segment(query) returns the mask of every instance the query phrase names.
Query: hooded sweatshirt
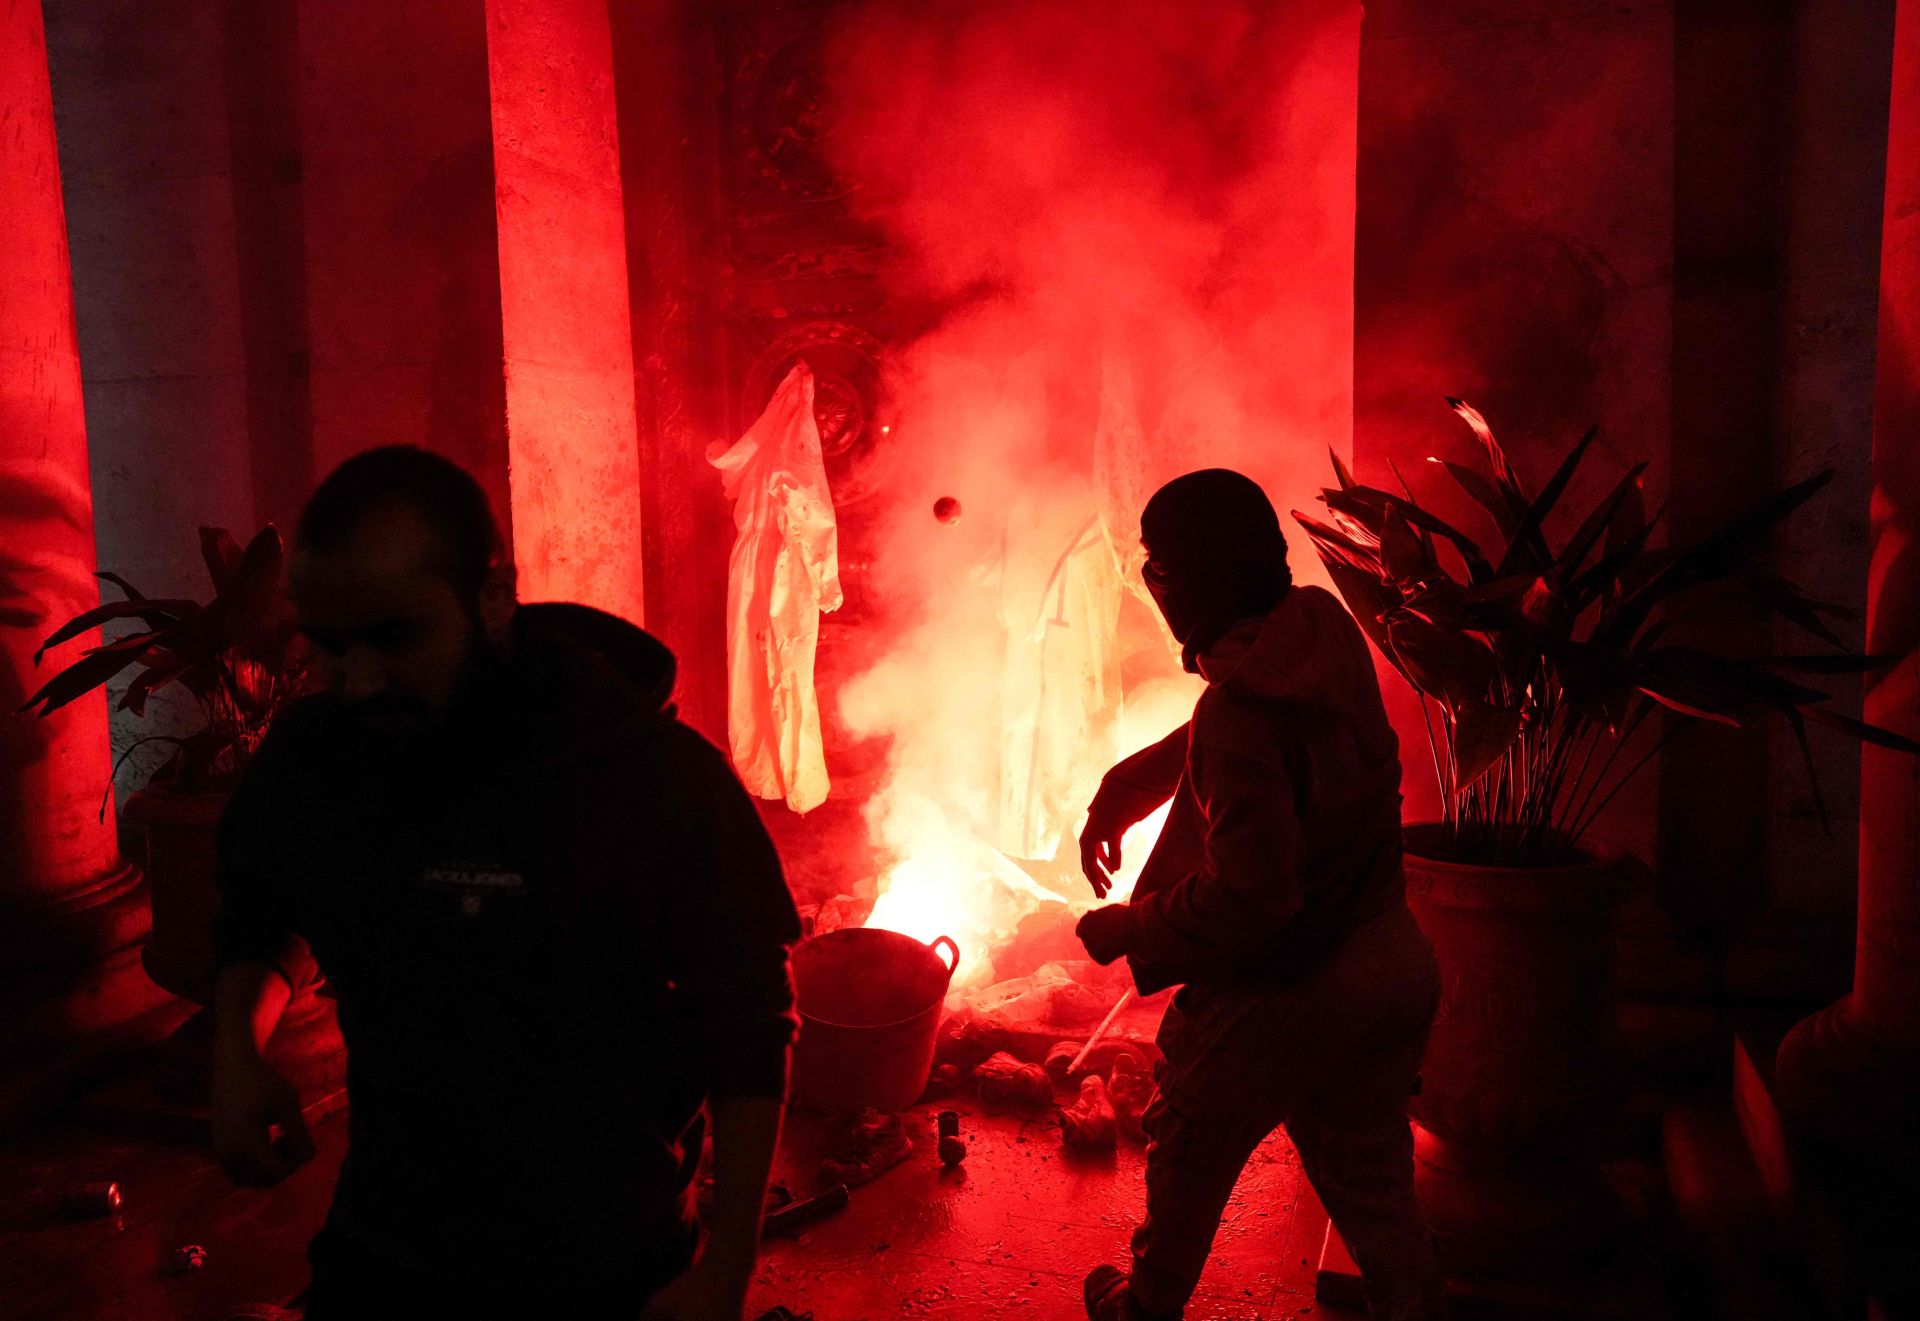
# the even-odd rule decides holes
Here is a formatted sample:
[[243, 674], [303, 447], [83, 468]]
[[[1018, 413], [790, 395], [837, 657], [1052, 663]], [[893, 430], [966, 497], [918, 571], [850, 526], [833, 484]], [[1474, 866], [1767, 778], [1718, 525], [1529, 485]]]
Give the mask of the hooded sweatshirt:
[[1262, 618], [1241, 621], [1198, 659], [1207, 684], [1188, 725], [1115, 767], [1103, 787], [1142, 814], [1173, 796], [1169, 818], [1128, 903], [1130, 968], [1143, 995], [1180, 983], [1213, 986], [1290, 984], [1308, 977], [1349, 933], [1403, 901], [1398, 741], [1389, 725], [1364, 636], [1336, 597], [1315, 586], [1295, 586]]
[[700, 1108], [709, 1096], [783, 1097], [788, 1046], [795, 1027], [786, 953], [799, 928], [774, 850], [751, 804], [719, 752], [673, 717], [671, 653], [636, 628], [583, 606], [523, 606], [510, 661], [462, 700], [438, 732], [407, 753], [371, 757], [330, 696], [302, 700], [276, 720], [221, 822], [221, 961], [266, 961], [299, 986], [316, 965], [336, 999], [348, 1053], [349, 1143], [328, 1224], [403, 1269], [522, 1287], [601, 1280], [684, 1261], [692, 1243], [691, 1176], [699, 1158]]

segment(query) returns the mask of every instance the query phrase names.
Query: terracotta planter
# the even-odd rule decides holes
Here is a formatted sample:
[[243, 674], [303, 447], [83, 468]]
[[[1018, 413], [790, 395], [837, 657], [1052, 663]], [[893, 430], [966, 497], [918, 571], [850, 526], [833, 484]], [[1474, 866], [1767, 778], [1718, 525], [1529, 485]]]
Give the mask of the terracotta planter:
[[150, 886], [153, 926], [141, 958], [148, 976], [163, 989], [204, 1005], [210, 1002], [214, 967], [213, 921], [218, 908], [216, 835], [218, 822], [229, 798], [225, 793], [185, 794], [150, 786], [126, 801], [126, 820], [141, 827], [145, 838], [145, 866]]
[[1443, 993], [1415, 1101], [1417, 1174], [1422, 1203], [1446, 1264], [1457, 1274], [1557, 1272], [1604, 1256], [1615, 1246], [1621, 1222], [1620, 1206], [1597, 1168], [1595, 1152], [1624, 1093], [1617, 1058], [1613, 959], [1615, 916], [1633, 878], [1633, 861], [1613, 852], [1566, 867], [1530, 869], [1482, 867], [1435, 860], [1438, 827], [1416, 826], [1407, 830], [1405, 864], [1408, 904], [1436, 952]]

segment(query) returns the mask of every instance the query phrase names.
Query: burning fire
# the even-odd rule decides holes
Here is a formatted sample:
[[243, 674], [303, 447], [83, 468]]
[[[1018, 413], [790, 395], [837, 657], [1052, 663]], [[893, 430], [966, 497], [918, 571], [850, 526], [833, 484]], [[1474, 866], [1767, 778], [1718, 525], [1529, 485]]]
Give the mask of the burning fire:
[[[955, 815], [935, 800], [897, 784], [884, 789], [872, 808], [878, 839], [896, 841], [899, 857], [880, 879], [877, 901], [865, 925], [897, 931], [928, 943], [943, 935], [951, 937], [962, 951], [955, 986], [978, 985], [995, 977], [994, 952], [1011, 939], [1024, 917], [1050, 905], [1067, 925], [1098, 903], [1078, 869], [1077, 837], [1085, 822], [1084, 810], [1071, 823], [1060, 859], [1026, 868], [953, 820]], [[1116, 724], [1122, 754], [1147, 746], [1188, 716], [1194, 689], [1185, 682], [1155, 681], [1119, 714]], [[1131, 828], [1122, 839], [1122, 864], [1107, 902], [1124, 902], [1129, 896], [1168, 818], [1170, 802]], [[1054, 882], [1051, 886], [1034, 877], [1035, 870]], [[1092, 779], [1107, 768], [1092, 767]]]

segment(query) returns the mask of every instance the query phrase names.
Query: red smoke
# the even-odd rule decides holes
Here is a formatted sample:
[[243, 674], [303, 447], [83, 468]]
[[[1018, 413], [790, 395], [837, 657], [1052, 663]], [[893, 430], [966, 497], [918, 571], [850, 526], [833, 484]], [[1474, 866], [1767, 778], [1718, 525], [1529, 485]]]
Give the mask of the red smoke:
[[[896, 860], [952, 845], [943, 830], [1008, 845], [1009, 731], [1038, 718], [1043, 759], [1070, 741], [1080, 761], [1049, 784], [1047, 838], [1071, 836], [1091, 785], [1113, 755], [1177, 724], [1192, 699], [1157, 620], [1121, 584], [1137, 589], [1138, 509], [1160, 482], [1198, 466], [1235, 466], [1263, 482], [1281, 510], [1305, 504], [1328, 473], [1327, 450], [1350, 451], [1355, 125], [1359, 6], [1351, 0], [1115, 0], [936, 0], [912, 6], [878, 2], [845, 13], [831, 43], [832, 151], [856, 211], [883, 230], [902, 259], [893, 277], [896, 304], [941, 308], [933, 329], [906, 348], [894, 368], [896, 475], [876, 557], [873, 616], [899, 636], [888, 658], [845, 690], [840, 713], [854, 731], [891, 738], [891, 780], [868, 809], [878, 844]], [[1021, 640], [1067, 549], [1090, 526], [1111, 551], [1114, 655], [1084, 676], [1096, 715], [1084, 720], [1035, 706]], [[942, 524], [927, 513], [939, 497], [957, 498], [965, 520]], [[1303, 542], [1293, 554], [1298, 577], [1320, 574]]]

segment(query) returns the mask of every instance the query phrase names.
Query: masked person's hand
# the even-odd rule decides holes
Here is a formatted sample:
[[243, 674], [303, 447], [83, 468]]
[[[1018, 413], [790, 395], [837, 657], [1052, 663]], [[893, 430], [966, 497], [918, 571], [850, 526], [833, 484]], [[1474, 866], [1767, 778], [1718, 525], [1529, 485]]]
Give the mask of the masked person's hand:
[[1096, 897], [1104, 899], [1113, 886], [1112, 875], [1122, 864], [1122, 836], [1145, 814], [1135, 814], [1131, 809], [1138, 794], [1130, 794], [1115, 786], [1104, 783], [1089, 806], [1087, 821], [1079, 836], [1082, 870]]
[[710, 1252], [669, 1283], [649, 1301], [640, 1316], [640, 1321], [741, 1321], [751, 1272], [731, 1269], [715, 1261]]
[[[246, 1187], [276, 1184], [314, 1156], [314, 1148], [307, 1130], [298, 1093], [276, 1069], [258, 1054], [217, 1055], [211, 1084], [213, 1156], [236, 1182]], [[272, 1128], [277, 1125], [283, 1136], [277, 1142], [272, 1139]]]
[[1076, 934], [1092, 959], [1100, 965], [1110, 964], [1128, 953], [1128, 941], [1131, 925], [1125, 904], [1115, 904], [1090, 910], [1080, 920], [1076, 928]]

